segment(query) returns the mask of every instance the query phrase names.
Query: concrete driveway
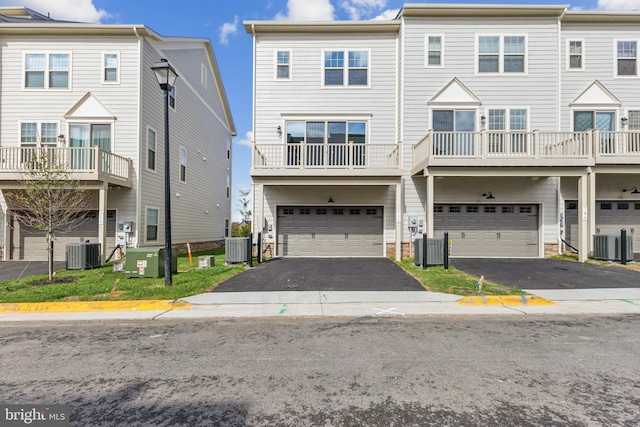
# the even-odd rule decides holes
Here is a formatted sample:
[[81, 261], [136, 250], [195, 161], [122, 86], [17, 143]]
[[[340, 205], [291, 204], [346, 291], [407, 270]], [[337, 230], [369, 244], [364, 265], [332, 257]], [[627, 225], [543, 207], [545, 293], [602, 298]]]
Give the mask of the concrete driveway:
[[422, 285], [393, 262], [385, 258], [275, 258], [239, 274], [218, 285], [212, 292], [253, 292], [276, 291], [426, 291]]
[[[48, 261], [0, 261], [0, 281], [6, 281], [28, 276], [39, 274], [48, 274]], [[54, 271], [62, 270], [66, 268], [66, 263], [63, 261], [54, 262]]]
[[547, 259], [463, 259], [452, 259], [450, 264], [467, 273], [477, 276], [484, 276], [486, 280], [527, 290], [552, 289], [582, 289], [605, 288], [640, 288], [640, 272], [630, 270], [614, 266], [605, 266], [567, 261]]

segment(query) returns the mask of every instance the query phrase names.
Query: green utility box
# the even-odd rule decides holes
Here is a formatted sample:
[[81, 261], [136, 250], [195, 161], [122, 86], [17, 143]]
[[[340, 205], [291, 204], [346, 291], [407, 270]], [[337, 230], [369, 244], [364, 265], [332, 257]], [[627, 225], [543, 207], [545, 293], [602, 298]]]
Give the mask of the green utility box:
[[[144, 247], [142, 248], [128, 248], [126, 251], [124, 272], [127, 278], [141, 277], [150, 278], [155, 278], [164, 277], [165, 273], [165, 247]], [[175, 248], [172, 248], [172, 273], [177, 273], [177, 252]]]

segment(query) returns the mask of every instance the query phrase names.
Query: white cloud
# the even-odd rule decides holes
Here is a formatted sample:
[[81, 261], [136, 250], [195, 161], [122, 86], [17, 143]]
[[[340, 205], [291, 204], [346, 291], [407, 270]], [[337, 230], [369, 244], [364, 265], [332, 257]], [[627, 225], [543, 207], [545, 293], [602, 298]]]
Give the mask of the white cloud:
[[220, 27], [219, 40], [220, 44], [228, 45], [230, 35], [235, 35], [237, 32], [237, 28], [239, 20], [238, 16], [235, 16], [233, 23], [225, 23]]
[[13, 0], [0, 0], [0, 6], [14, 6], [18, 3], [20, 3], [26, 7], [44, 15], [49, 15], [53, 19], [70, 21], [94, 23], [98, 23], [111, 16], [108, 12], [103, 9], [97, 9], [92, 0], [58, 0], [54, 1], [48, 0], [23, 0], [20, 2]]
[[251, 131], [247, 131], [244, 139], [238, 139], [234, 142], [238, 145], [250, 147], [252, 146], [253, 138], [253, 132]]
[[334, 8], [330, 1], [331, 0], [287, 0], [287, 9], [288, 11], [286, 15], [280, 14], [276, 15], [275, 19], [283, 20], [302, 21], [330, 21], [335, 19]]
[[352, 20], [358, 20], [363, 18], [367, 19], [385, 7], [387, 3], [387, 0], [342, 0], [340, 3], [341, 8], [344, 9]]
[[395, 19], [398, 14], [400, 10], [401, 9], [389, 9], [385, 11], [384, 11], [374, 18], [372, 19], [377, 20], [391, 20]]
[[617, 11], [629, 11], [640, 10], [640, 0], [598, 0], [598, 9], [604, 10]]

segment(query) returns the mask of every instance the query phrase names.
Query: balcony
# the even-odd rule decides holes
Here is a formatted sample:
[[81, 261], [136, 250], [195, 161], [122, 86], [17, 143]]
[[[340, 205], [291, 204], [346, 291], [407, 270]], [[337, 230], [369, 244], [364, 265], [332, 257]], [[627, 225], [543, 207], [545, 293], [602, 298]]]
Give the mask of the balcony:
[[596, 151], [596, 164], [607, 164], [611, 165], [618, 164], [640, 164], [640, 131], [626, 131], [606, 132], [594, 131], [594, 140], [598, 146]]
[[346, 143], [336, 144], [312, 144], [304, 142], [284, 144], [253, 144], [253, 164], [251, 172], [251, 176], [339, 176], [370, 177], [393, 176], [398, 177], [402, 175], [401, 162], [401, 144], [379, 144]]
[[0, 187], [3, 181], [19, 181], [29, 178], [29, 171], [36, 167], [39, 159], [43, 160], [48, 167], [65, 171], [69, 174], [70, 179], [85, 181], [105, 182], [112, 185], [127, 187], [132, 187], [131, 170], [131, 160], [96, 147], [83, 148], [57, 147], [40, 148], [14, 147], [0, 147]]

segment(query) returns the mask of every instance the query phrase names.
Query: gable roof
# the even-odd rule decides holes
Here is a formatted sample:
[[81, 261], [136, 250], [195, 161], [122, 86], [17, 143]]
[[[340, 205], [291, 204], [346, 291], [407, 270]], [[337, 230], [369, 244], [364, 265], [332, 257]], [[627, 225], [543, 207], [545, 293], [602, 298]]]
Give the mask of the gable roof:
[[481, 100], [456, 77], [448, 83], [433, 97], [428, 101], [428, 105], [440, 106], [444, 105], [477, 106], [481, 105]]
[[103, 119], [115, 120], [116, 116], [107, 108], [90, 92], [88, 92], [63, 116], [67, 119]]
[[568, 105], [570, 106], [591, 107], [596, 107], [603, 106], [608, 107], [621, 105], [621, 101], [599, 81], [596, 80], [590, 85]]

